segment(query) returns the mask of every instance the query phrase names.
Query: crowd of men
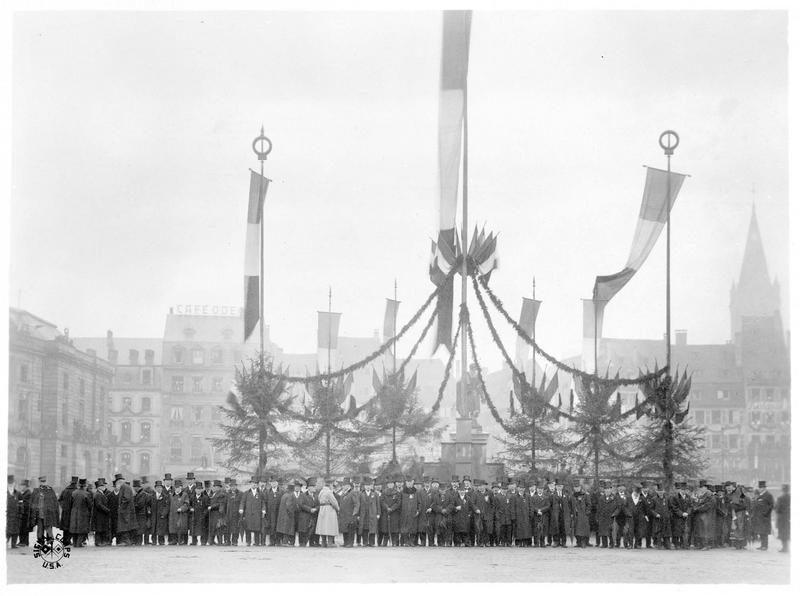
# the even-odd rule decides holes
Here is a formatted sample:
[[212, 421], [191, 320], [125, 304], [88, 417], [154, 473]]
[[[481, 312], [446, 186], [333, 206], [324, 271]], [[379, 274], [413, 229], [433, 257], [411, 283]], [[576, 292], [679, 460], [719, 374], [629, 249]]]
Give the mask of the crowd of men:
[[38, 540], [53, 537], [53, 527], [60, 528], [64, 544], [79, 548], [87, 545], [91, 533], [95, 547], [157, 545], [334, 546], [340, 533], [343, 547], [431, 546], [538, 547], [588, 547], [593, 533], [596, 547], [678, 549], [745, 548], [756, 541], [760, 550], [767, 550], [774, 509], [782, 552], [789, 552], [789, 487], [785, 484], [777, 503], [762, 480], [756, 490], [730, 482], [712, 487], [702, 480], [691, 486], [679, 481], [669, 494], [656, 482], [626, 485], [602, 481], [597, 490], [585, 488], [579, 480], [565, 484], [559, 478], [545, 478], [529, 483], [509, 479], [503, 484], [453, 477], [449, 485], [434, 479], [394, 478], [376, 483], [374, 478], [302, 479], [287, 482], [274, 477], [254, 477], [240, 489], [235, 479], [198, 481], [190, 471], [183, 480], [167, 475], [151, 485], [146, 476], [129, 482], [118, 473], [109, 487], [103, 477], [92, 483], [77, 477], [57, 496], [43, 475], [34, 490], [25, 479], [18, 491], [13, 475], [8, 478], [6, 539], [11, 548], [28, 545], [29, 535], [35, 526]]

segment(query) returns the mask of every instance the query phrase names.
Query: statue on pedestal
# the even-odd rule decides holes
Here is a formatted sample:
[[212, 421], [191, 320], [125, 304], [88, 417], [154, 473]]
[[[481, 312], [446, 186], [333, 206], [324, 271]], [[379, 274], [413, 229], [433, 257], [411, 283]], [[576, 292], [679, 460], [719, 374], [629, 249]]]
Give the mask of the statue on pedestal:
[[469, 418], [476, 419], [480, 412], [481, 393], [480, 386], [478, 379], [477, 367], [474, 363], [470, 365], [466, 391], [463, 391], [461, 380], [457, 384], [457, 393], [456, 408], [460, 418]]

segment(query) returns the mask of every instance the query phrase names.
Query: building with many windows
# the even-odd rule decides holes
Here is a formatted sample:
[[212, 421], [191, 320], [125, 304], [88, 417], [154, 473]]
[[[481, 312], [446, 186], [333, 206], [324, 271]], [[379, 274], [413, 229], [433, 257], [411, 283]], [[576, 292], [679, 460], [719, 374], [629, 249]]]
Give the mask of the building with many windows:
[[46, 475], [50, 484], [57, 487], [65, 485], [73, 474], [88, 478], [107, 476], [113, 471], [112, 453], [114, 441], [107, 428], [108, 389], [112, 383], [113, 369], [92, 350], [81, 351], [70, 338], [68, 328], [61, 333], [55, 325], [22, 309], [10, 308], [9, 374], [9, 426], [8, 439], [9, 471], [19, 478], [33, 479], [42, 474]]

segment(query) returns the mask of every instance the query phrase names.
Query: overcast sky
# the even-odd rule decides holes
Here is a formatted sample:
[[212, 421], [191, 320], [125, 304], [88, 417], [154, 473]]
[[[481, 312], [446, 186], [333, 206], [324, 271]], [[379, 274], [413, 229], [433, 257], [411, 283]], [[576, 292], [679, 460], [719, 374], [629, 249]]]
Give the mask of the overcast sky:
[[[266, 320], [273, 340], [289, 352], [315, 351], [317, 310], [327, 308], [328, 285], [333, 287], [333, 309], [342, 312], [341, 335], [366, 336], [382, 325], [384, 302], [398, 279], [401, 324], [433, 289], [427, 275], [430, 239], [437, 233], [437, 126], [441, 17], [437, 12], [367, 13], [137, 13], [17, 13], [13, 23], [13, 147], [9, 302], [50, 320], [75, 335], [161, 336], [168, 307], [179, 303], [241, 305], [249, 168], [259, 168], [250, 146], [262, 123], [275, 146], [264, 172], [273, 180], [266, 204]], [[541, 308], [536, 339], [560, 357], [580, 353], [581, 299], [590, 297], [595, 275], [618, 272], [627, 259], [641, 199], [646, 165], [666, 167], [657, 136], [670, 127], [682, 136], [672, 168], [689, 175], [673, 210], [673, 328], [688, 328], [690, 343], [721, 343], [730, 338], [729, 289], [739, 272], [752, 205], [755, 201], [771, 275], [782, 283], [785, 323], [788, 327], [787, 20], [782, 12], [475, 12], [469, 73], [470, 220], [499, 233], [500, 266], [491, 284], [516, 316], [535, 274]], [[606, 308], [605, 333], [611, 337], [661, 338], [664, 330], [664, 237], [640, 272]], [[481, 351], [488, 365], [499, 365], [499, 355], [487, 347]]]

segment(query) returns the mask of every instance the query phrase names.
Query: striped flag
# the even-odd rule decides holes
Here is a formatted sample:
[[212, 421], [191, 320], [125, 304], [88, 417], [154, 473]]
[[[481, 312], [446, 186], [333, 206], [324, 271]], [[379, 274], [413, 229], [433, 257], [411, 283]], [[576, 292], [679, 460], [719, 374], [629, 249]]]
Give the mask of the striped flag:
[[[593, 292], [593, 298], [597, 303], [599, 311], [598, 320], [602, 322], [602, 311], [610, 300], [629, 282], [645, 261], [656, 242], [667, 220], [667, 216], [673, 205], [685, 179], [686, 175], [648, 167], [638, 221], [628, 259], [623, 269], [615, 274], [604, 276], [597, 276]], [[597, 336], [601, 335], [599, 326]]]
[[450, 347], [452, 332], [453, 298], [453, 280], [443, 281], [454, 262], [446, 263], [444, 258], [437, 258], [437, 253], [456, 255], [456, 236], [455, 225], [462, 144], [462, 134], [467, 86], [467, 75], [471, 17], [471, 11], [452, 10], [443, 12], [442, 31], [442, 48], [440, 77], [439, 130], [438, 140], [440, 197], [439, 210], [439, 229], [437, 241], [432, 245], [432, 258], [429, 270], [431, 281], [440, 286], [446, 283], [437, 299], [437, 335], [434, 351], [442, 344]]
[[[594, 365], [595, 355], [595, 339], [599, 340], [602, 336], [602, 328], [605, 303], [590, 299], [583, 299], [583, 350], [584, 370], [591, 373], [596, 373]], [[597, 348], [599, 351], [599, 344]]]
[[244, 341], [248, 340], [261, 316], [260, 309], [260, 276], [261, 260], [260, 229], [263, 213], [263, 206], [268, 184], [270, 180], [251, 170], [251, 176], [248, 207], [245, 250], [244, 293]]

